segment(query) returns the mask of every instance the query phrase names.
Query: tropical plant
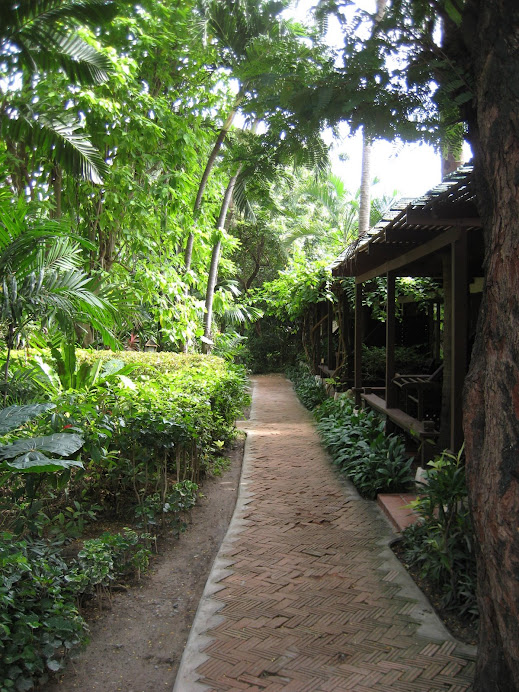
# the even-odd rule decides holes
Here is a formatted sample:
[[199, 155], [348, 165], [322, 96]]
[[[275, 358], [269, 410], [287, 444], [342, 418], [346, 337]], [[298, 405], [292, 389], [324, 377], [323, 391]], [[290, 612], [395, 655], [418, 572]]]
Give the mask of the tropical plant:
[[428, 463], [427, 475], [421, 485], [418, 498], [409, 505], [422, 518], [419, 523], [403, 532], [404, 559], [419, 568], [422, 578], [427, 579], [440, 595], [442, 604], [447, 609], [454, 610], [465, 616], [477, 617], [475, 547], [468, 503], [462, 448], [457, 456], [445, 451]]
[[324, 402], [328, 397], [326, 390], [322, 382], [321, 378], [315, 376], [311, 374], [308, 368], [301, 364], [287, 368], [286, 373], [288, 378], [293, 382], [295, 391], [301, 402], [307, 409], [312, 410]]
[[[31, 215], [30, 208], [22, 198], [12, 205], [5, 190], [0, 190], [0, 277], [2, 296], [0, 308], [0, 324], [4, 330], [7, 352], [4, 370], [4, 388], [7, 384], [11, 350], [25, 337], [30, 326], [36, 324], [49, 328], [57, 326], [70, 333], [75, 323], [90, 323], [114, 345], [115, 341], [107, 326], [114, 323], [113, 312], [109, 303], [100, 295], [94, 280], [81, 269], [80, 245], [69, 237], [67, 226], [59, 222], [39, 219]], [[4, 402], [8, 393], [5, 387]]]
[[412, 481], [411, 469], [413, 460], [406, 454], [404, 441], [398, 435], [385, 435], [385, 421], [373, 411], [356, 408], [353, 400], [345, 394], [326, 401], [314, 411], [318, 421], [317, 428], [324, 443], [330, 452], [334, 465], [350, 479], [362, 495], [373, 500], [379, 492], [395, 492], [405, 490]]
[[136, 387], [128, 375], [137, 367], [117, 359], [107, 360], [99, 358], [93, 362], [85, 361], [78, 363], [75, 344], [61, 338], [59, 345], [55, 342], [50, 344], [51, 364], [45, 358], [45, 354], [36, 355], [29, 359], [28, 364], [32, 368], [31, 377], [33, 383], [48, 395], [57, 395], [67, 390], [84, 391], [104, 384], [117, 382], [131, 389]]
[[0, 135], [10, 141], [44, 149], [49, 157], [72, 173], [99, 183], [106, 168], [104, 160], [81, 132], [81, 126], [62, 112], [58, 114], [35, 110], [34, 102], [26, 96], [30, 92], [29, 85], [49, 73], [63, 71], [73, 84], [97, 84], [106, 80], [111, 69], [110, 61], [76, 33], [79, 25], [95, 27], [107, 22], [115, 16], [118, 5], [112, 0], [23, 0], [4, 3], [0, 20], [0, 53], [2, 65], [4, 90], [3, 107], [0, 111]]
[[[22, 437], [0, 444], [0, 464], [1, 480], [5, 483], [6, 478], [14, 472], [31, 473], [41, 473], [59, 471], [73, 467], [84, 467], [81, 462], [73, 459], [48, 457], [46, 453], [67, 457], [76, 453], [83, 446], [83, 439], [78, 435], [71, 433], [56, 433], [56, 434], [37, 437]], [[0, 410], [0, 435], [4, 436], [13, 430], [19, 428], [27, 422], [49, 410], [54, 408], [55, 404], [30, 404], [22, 406], [12, 406]]]

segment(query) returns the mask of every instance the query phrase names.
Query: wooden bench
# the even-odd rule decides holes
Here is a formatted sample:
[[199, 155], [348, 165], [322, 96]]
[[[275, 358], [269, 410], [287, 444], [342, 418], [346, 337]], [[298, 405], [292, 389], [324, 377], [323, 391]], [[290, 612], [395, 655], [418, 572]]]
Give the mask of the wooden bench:
[[424, 418], [424, 400], [427, 392], [438, 391], [441, 389], [441, 379], [443, 371], [443, 363], [432, 374], [397, 374], [392, 381], [404, 394], [405, 398], [405, 406], [407, 412], [407, 402], [411, 401], [416, 405], [417, 411], [417, 417], [421, 422]]
[[[388, 408], [384, 399], [366, 389], [365, 393], [361, 394], [361, 400], [375, 410], [387, 417], [387, 419], [406, 432], [413, 438], [417, 440], [421, 443], [421, 463], [423, 466], [435, 451], [435, 443], [439, 435], [439, 431], [435, 429], [433, 421], [421, 421], [411, 416], [399, 408]], [[430, 455], [425, 447], [429, 447]]]

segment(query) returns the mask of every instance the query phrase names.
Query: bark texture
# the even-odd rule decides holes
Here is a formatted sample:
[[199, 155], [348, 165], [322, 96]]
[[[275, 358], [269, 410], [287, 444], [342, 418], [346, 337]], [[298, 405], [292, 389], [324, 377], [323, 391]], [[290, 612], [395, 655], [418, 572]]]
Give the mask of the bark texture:
[[519, 399], [519, 7], [516, 0], [470, 0], [466, 3], [462, 32], [469, 54], [469, 70], [475, 97], [468, 118], [471, 141], [475, 155], [478, 196], [485, 232], [486, 279], [478, 329], [469, 373], [465, 386], [464, 431], [466, 440], [468, 484], [478, 553], [478, 597], [481, 616], [480, 637], [475, 684], [475, 692], [510, 692], [519, 689]]

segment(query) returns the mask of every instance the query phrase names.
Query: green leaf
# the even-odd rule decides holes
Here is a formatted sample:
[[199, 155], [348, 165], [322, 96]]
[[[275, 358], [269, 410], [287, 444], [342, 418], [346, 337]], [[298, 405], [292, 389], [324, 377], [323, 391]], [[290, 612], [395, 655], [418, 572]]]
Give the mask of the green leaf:
[[16, 405], [0, 410], [0, 434], [4, 434], [14, 429], [19, 427], [28, 421], [48, 410], [55, 408], [55, 404], [48, 403], [42, 404], [33, 404], [20, 406]]
[[52, 659], [47, 661], [47, 668], [52, 671], [55, 672], [59, 671], [62, 667], [62, 664], [58, 661], [54, 659]]
[[61, 433], [58, 433], [48, 436], [18, 440], [9, 445], [4, 445], [0, 446], [0, 460], [2, 460], [16, 457], [27, 452], [44, 451], [65, 456], [75, 453], [83, 444], [83, 439], [79, 436], [75, 434]]
[[66, 459], [50, 459], [40, 452], [36, 451], [32, 451], [21, 455], [11, 462], [3, 462], [10, 468], [22, 472], [31, 472], [35, 473], [54, 472], [69, 468], [72, 466], [83, 468], [83, 464], [78, 461]]

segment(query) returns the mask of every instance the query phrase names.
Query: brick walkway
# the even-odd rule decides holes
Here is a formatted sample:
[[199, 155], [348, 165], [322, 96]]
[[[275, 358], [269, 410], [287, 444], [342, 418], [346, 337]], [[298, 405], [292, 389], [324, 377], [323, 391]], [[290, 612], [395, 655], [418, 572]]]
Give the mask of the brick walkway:
[[469, 691], [473, 670], [473, 651], [450, 638], [386, 545], [394, 534], [374, 503], [361, 500], [351, 486], [342, 483], [330, 467], [310, 417], [296, 399], [290, 384], [280, 376], [256, 377], [251, 418], [247, 423], [248, 438], [240, 498], [231, 527], [218, 557], [197, 614], [175, 686], [175, 692], [219, 691], [318, 692], [346, 691], [461, 692]]

